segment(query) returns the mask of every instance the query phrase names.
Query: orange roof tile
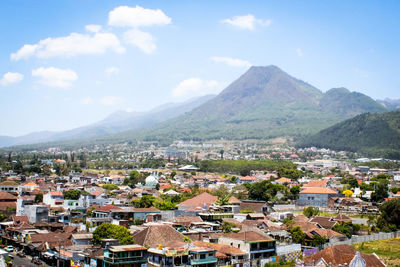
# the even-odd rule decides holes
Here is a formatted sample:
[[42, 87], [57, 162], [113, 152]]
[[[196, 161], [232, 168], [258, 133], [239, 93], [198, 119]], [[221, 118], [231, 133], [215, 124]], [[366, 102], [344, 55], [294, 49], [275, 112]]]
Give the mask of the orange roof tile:
[[339, 193], [334, 190], [329, 188], [321, 187], [309, 187], [311, 188], [307, 188], [301, 191], [300, 194], [337, 194]]

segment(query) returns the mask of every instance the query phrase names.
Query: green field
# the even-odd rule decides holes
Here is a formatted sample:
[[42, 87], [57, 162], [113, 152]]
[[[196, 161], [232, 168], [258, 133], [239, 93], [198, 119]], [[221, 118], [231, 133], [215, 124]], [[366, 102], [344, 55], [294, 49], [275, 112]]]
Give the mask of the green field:
[[400, 266], [400, 238], [394, 238], [394, 239], [374, 241], [358, 243], [353, 245], [353, 247], [362, 252], [369, 254], [375, 253], [389, 266]]

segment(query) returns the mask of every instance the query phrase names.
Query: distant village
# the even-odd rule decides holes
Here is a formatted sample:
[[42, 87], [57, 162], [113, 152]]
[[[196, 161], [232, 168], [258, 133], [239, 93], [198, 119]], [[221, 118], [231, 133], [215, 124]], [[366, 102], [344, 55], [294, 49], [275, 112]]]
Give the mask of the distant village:
[[[247, 143], [175, 141], [172, 145], [165, 147], [151, 143], [95, 146], [70, 150], [55, 148], [25, 152], [7, 152], [0, 156], [0, 266], [79, 266], [83, 267], [106, 266], [190, 266], [203, 267], [226, 266], [395, 266], [400, 263], [394, 259], [383, 258], [375, 253], [367, 253], [357, 246], [369, 241], [390, 240], [400, 237], [400, 221], [397, 213], [400, 209], [400, 163], [380, 158], [371, 159], [352, 153], [313, 148], [296, 149], [286, 145], [271, 143]], [[245, 166], [257, 166], [251, 170]]]

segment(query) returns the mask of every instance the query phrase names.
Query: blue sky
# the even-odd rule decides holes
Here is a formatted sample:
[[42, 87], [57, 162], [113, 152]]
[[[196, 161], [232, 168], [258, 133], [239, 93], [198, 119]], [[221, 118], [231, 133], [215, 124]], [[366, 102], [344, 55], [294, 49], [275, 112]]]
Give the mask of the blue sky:
[[9, 0], [0, 2], [0, 31], [2, 38], [0, 45], [0, 86], [1, 98], [0, 135], [19, 135], [42, 130], [65, 130], [95, 122], [117, 110], [144, 111], [167, 102], [179, 102], [194, 96], [219, 92], [248, 69], [250, 65], [276, 65], [292, 75], [312, 84], [323, 91], [340, 86], [364, 93], [376, 99], [391, 98], [400, 98], [400, 19], [400, 2], [396, 1], [109, 1], [93, 0], [71, 1], [30, 1]]

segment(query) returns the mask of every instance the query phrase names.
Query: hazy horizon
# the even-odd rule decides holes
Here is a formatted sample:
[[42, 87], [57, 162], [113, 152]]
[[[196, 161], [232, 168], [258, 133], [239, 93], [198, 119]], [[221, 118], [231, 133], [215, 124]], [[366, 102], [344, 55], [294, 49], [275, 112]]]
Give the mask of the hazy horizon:
[[5, 1], [1, 3], [1, 31], [6, 42], [1, 43], [0, 57], [4, 63], [0, 68], [0, 87], [2, 98], [1, 112], [7, 115], [1, 117], [0, 122], [3, 126], [0, 135], [17, 136], [45, 130], [61, 131], [87, 125], [102, 120], [117, 110], [145, 111], [170, 102], [181, 102], [192, 97], [218, 93], [252, 66], [275, 65], [291, 75], [311, 84], [324, 92], [330, 88], [343, 87], [363, 93], [375, 99], [400, 98], [400, 78], [397, 74], [400, 64], [400, 51], [397, 44], [400, 38], [400, 23], [397, 16], [400, 12], [400, 3], [395, 1], [375, 2], [356, 1], [348, 2], [328, 2], [310, 1], [306, 3], [290, 1], [268, 2], [261, 1], [231, 2], [227, 1], [175, 2], [153, 1], [87, 1], [83, 2], [63, 1]]

